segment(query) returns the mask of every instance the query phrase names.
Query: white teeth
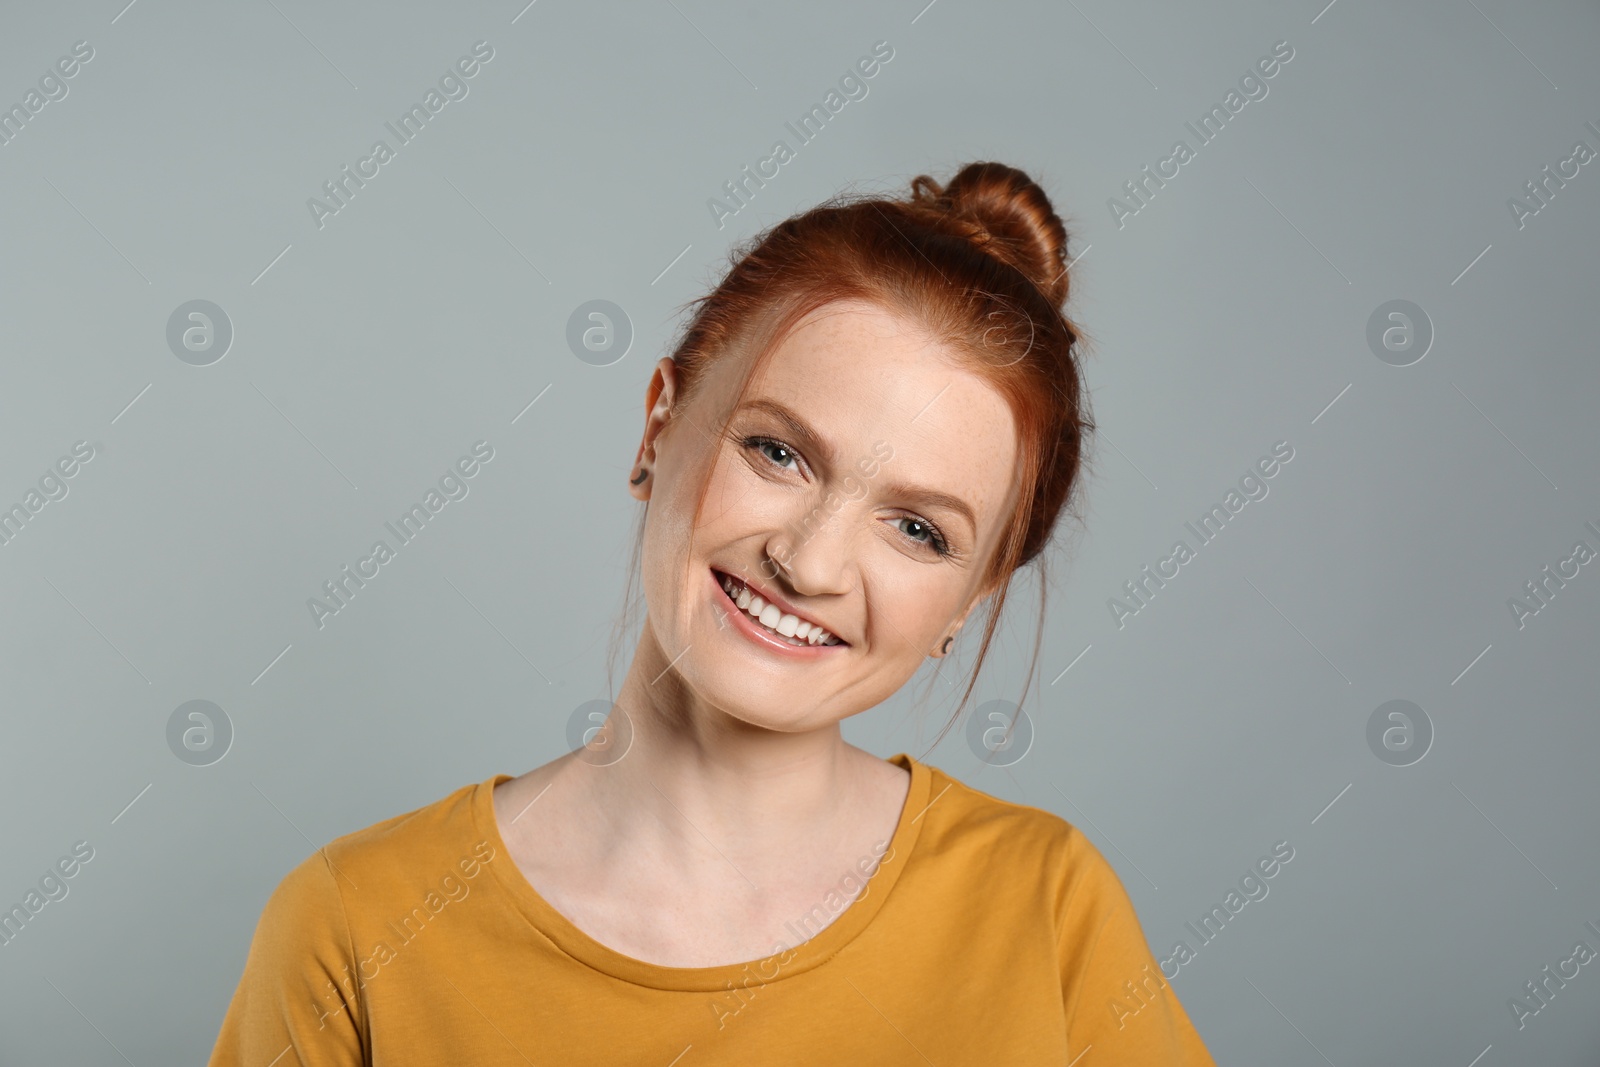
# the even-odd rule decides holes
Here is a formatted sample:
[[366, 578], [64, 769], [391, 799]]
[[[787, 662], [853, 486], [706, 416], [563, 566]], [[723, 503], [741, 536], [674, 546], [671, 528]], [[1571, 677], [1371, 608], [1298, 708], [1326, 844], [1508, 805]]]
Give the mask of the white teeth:
[[723, 588], [739, 607], [762, 625], [797, 645], [829, 645], [842, 643], [824, 628], [800, 619], [795, 615], [783, 612], [774, 605], [770, 604], [730, 577], [723, 576], [721, 582]]

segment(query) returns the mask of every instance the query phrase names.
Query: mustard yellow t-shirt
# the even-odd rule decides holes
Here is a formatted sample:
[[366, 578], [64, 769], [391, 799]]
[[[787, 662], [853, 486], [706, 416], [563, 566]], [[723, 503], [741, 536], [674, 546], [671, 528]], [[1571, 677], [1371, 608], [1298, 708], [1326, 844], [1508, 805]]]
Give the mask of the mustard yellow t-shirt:
[[796, 916], [787, 948], [751, 963], [687, 968], [660, 966], [629, 957], [589, 937], [540, 896], [515, 865], [497, 829], [492, 793], [504, 773], [330, 843], [287, 874], [264, 908], [209, 1067], [516, 1065], [520, 1067], [851, 1064], [974, 1067], [1216, 1067], [1153, 956], [1117, 873], [1084, 835], [1056, 814], [994, 798], [902, 753], [890, 760], [912, 773], [907, 802], [887, 847], [858, 864], [865, 890], [849, 875], [807, 915]]

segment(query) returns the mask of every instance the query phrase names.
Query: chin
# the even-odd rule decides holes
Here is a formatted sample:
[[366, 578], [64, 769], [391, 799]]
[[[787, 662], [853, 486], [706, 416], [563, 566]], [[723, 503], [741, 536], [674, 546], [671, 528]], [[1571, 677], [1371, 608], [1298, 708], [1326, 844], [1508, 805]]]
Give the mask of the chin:
[[711, 717], [726, 716], [730, 727], [740, 725], [780, 733], [805, 733], [830, 726], [849, 714], [830, 713], [833, 704], [825, 691], [801, 686], [781, 674], [771, 675], [753, 671], [744, 663], [731, 657], [707, 656], [684, 673], [684, 680]]
[[730, 711], [724, 709], [727, 714], [748, 726], [775, 733], [786, 734], [798, 734], [810, 732], [830, 725], [833, 720], [812, 721], [804, 719], [780, 719], [770, 716], [741, 714], [739, 710]]

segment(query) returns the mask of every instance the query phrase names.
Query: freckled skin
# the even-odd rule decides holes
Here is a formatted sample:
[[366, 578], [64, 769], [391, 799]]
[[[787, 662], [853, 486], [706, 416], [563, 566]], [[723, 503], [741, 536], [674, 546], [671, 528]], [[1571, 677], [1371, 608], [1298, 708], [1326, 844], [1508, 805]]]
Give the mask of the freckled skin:
[[[785, 339], [749, 395], [777, 399], [800, 414], [833, 444], [843, 468], [822, 488], [821, 456], [803, 455], [811, 480], [793, 473], [763, 476], [751, 461], [802, 465], [778, 451], [774, 462], [731, 441], [715, 451], [707, 434], [720, 423], [742, 367], [726, 362], [687, 412], [692, 418], [656, 431], [653, 412], [643, 448], [652, 476], [634, 495], [651, 501], [651, 522], [660, 517], [666, 536], [647, 541], [643, 566], [652, 627], [664, 651], [663, 668], [684, 646], [697, 646], [677, 667], [700, 698], [753, 725], [792, 730], [822, 727], [878, 704], [902, 687], [968, 608], [983, 561], [992, 553], [1015, 477], [1017, 446], [1012, 415], [1004, 399], [973, 372], [959, 369], [953, 354], [929, 342], [914, 326], [871, 304], [849, 304], [820, 309]], [[785, 562], [789, 583], [778, 577], [776, 590], [855, 646], [823, 666], [798, 668], [729, 640], [715, 641], [715, 615], [707, 611], [704, 578], [710, 564], [748, 563], [753, 581], [767, 582], [758, 567], [768, 556]], [[904, 501], [881, 500], [877, 489], [889, 479], [933, 486], [969, 501], [979, 515], [978, 537], [954, 515], [908, 510], [939, 525], [965, 558], [943, 562], [906, 533]], [[764, 416], [735, 422], [730, 434], [761, 433], [804, 451], [777, 422]], [[715, 455], [716, 463], [691, 551], [687, 535], [697, 479]], [[843, 501], [815, 533], [800, 544], [801, 521], [822, 502], [829, 488]], [[882, 440], [894, 449], [878, 477], [866, 480], [855, 466]], [[849, 501], [840, 483], [850, 474], [868, 487], [865, 496]], [[806, 671], [804, 700], [797, 699], [796, 677]], [[662, 360], [657, 373], [671, 374], [671, 360]]]

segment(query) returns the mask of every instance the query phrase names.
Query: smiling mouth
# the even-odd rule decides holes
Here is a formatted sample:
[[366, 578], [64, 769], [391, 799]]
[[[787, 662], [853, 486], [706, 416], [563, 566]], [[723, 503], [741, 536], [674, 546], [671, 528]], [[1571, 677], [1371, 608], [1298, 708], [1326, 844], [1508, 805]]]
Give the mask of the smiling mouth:
[[750, 624], [765, 631], [769, 637], [797, 648], [847, 647], [847, 643], [822, 627], [780, 609], [757, 595], [738, 578], [713, 568], [712, 572], [733, 610], [740, 612]]

